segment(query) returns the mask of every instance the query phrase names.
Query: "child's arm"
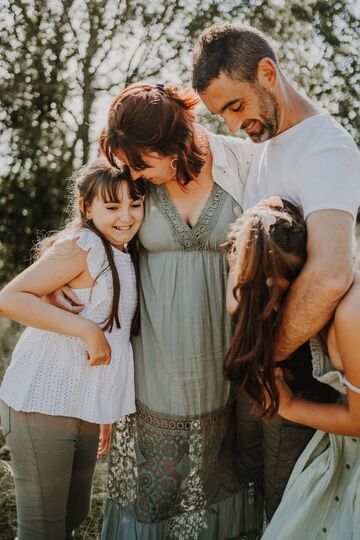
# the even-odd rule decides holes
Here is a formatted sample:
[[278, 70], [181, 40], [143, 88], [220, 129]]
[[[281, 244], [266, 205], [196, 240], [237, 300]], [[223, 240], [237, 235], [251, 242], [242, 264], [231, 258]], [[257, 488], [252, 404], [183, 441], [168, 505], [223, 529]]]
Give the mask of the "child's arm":
[[[280, 392], [280, 405], [279, 414], [292, 421], [303, 424], [328, 432], [352, 436], [360, 436], [360, 393], [347, 387], [348, 404], [327, 404], [310, 402], [294, 396], [278, 371], [278, 388]], [[360, 346], [360, 294], [356, 289], [360, 287], [355, 285], [341, 302], [335, 313], [334, 324], [339, 355], [342, 361], [345, 377], [351, 384], [360, 389], [360, 358], [359, 354]]]
[[72, 241], [68, 241], [53, 246], [37, 261], [11, 281], [0, 293], [0, 314], [12, 319], [22, 324], [45, 330], [81, 338], [89, 355], [89, 361], [90, 365], [109, 364], [110, 360], [110, 348], [103, 332], [93, 321], [65, 311], [45, 302], [41, 298], [64, 285], [87, 271], [86, 257], [87, 253], [82, 250]]
[[[288, 420], [305, 425], [327, 432], [350, 436], [360, 436], [360, 423], [359, 414], [348, 405], [342, 404], [329, 404], [312, 402], [298, 397], [293, 394], [282, 377], [277, 375], [277, 385], [280, 395], [280, 400], [279, 415]], [[348, 398], [351, 391], [348, 391]]]

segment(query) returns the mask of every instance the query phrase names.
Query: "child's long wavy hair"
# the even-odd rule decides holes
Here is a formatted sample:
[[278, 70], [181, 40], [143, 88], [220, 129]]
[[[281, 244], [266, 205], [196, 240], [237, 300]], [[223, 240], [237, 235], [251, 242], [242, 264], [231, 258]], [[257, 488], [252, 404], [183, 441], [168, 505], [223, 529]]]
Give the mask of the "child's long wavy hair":
[[[120, 328], [119, 311], [120, 289], [120, 282], [114, 259], [113, 250], [110, 243], [98, 230], [92, 221], [86, 218], [86, 209], [92, 202], [96, 196], [111, 202], [119, 202], [120, 184], [124, 182], [127, 187], [129, 195], [132, 200], [142, 199], [145, 194], [145, 184], [142, 180], [132, 181], [127, 168], [112, 167], [104, 157], [101, 157], [85, 165], [71, 176], [69, 187], [69, 221], [64, 228], [41, 240], [35, 248], [35, 258], [39, 257], [60, 238], [70, 232], [88, 228], [101, 238], [107, 256], [108, 266], [98, 275], [96, 279], [110, 267], [113, 286], [113, 297], [111, 310], [108, 317], [103, 323], [103, 330], [111, 332], [115, 323], [116, 328]], [[138, 247], [136, 237], [127, 244], [127, 250], [134, 264], [138, 281]], [[132, 323], [132, 332], [136, 334], [139, 328], [139, 307], [138, 305]], [[83, 204], [79, 205], [82, 198]]]
[[[265, 414], [271, 417], [277, 412], [279, 404], [279, 395], [276, 387], [274, 374], [275, 364], [273, 357], [275, 336], [281, 320], [284, 302], [288, 288], [300, 272], [306, 260], [306, 229], [304, 220], [299, 209], [289, 202], [276, 197], [263, 201], [243, 214], [232, 227], [228, 237], [228, 247], [235, 260], [234, 268], [236, 285], [232, 291], [239, 304], [234, 314], [235, 328], [233, 338], [224, 365], [224, 372], [228, 379], [232, 381], [239, 390], [244, 389], [255, 402], [261, 407]], [[270, 404], [266, 405], [265, 392], [269, 395]]]

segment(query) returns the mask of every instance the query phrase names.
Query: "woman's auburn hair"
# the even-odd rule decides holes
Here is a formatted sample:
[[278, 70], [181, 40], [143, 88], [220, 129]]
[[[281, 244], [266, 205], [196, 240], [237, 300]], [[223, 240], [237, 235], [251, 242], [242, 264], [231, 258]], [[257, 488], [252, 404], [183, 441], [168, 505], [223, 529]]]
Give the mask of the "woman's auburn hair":
[[195, 109], [200, 100], [192, 90], [180, 89], [170, 85], [157, 85], [142, 83], [132, 83], [119, 93], [112, 102], [108, 116], [107, 127], [102, 131], [99, 142], [101, 152], [113, 166], [118, 167], [117, 152], [121, 152], [132, 169], [139, 171], [147, 167], [146, 154], [150, 152], [156, 152], [162, 156], [176, 156], [176, 179], [180, 184], [185, 185], [190, 181], [198, 176], [204, 163], [204, 151], [198, 141], [195, 128]]
[[259, 405], [264, 414], [271, 417], [277, 413], [279, 405], [279, 395], [276, 385], [275, 370], [277, 366], [273, 356], [276, 336], [283, 314], [283, 308], [289, 284], [293, 282], [300, 272], [306, 260], [306, 243], [307, 237], [304, 219], [299, 209], [289, 202], [276, 197], [278, 205], [271, 199], [263, 201], [243, 214], [232, 227], [228, 237], [228, 248], [235, 252], [235, 266], [236, 284], [233, 293], [238, 302], [234, 317], [235, 326], [232, 341], [224, 363], [224, 374], [232, 382], [237, 390], [245, 390], [252, 400]]

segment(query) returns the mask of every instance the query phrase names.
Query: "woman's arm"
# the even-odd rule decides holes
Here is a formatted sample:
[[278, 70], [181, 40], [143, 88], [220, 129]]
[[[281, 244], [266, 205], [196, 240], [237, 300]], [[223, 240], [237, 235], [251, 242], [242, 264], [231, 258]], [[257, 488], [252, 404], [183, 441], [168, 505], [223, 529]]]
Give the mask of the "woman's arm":
[[236, 276], [236, 268], [237, 256], [235, 250], [230, 250], [227, 255], [227, 261], [229, 265], [229, 271], [227, 283], [226, 296], [226, 307], [229, 314], [232, 315], [234, 314], [238, 306], [238, 302], [234, 295], [233, 290], [237, 283]]
[[93, 321], [65, 311], [42, 300], [43, 297], [66, 284], [86, 271], [87, 267], [86, 261], [87, 253], [82, 250], [72, 241], [67, 241], [51, 247], [42, 257], [10, 282], [0, 293], [0, 314], [12, 319], [22, 324], [45, 330], [81, 338], [84, 342], [85, 347], [89, 354], [89, 362], [94, 365], [110, 363], [110, 348], [102, 331]]
[[235, 274], [234, 269], [230, 269], [228, 276], [227, 286], [226, 293], [226, 306], [227, 310], [230, 315], [233, 315], [236, 310], [238, 306], [238, 302], [235, 297], [233, 291], [234, 288], [236, 284]]
[[[304, 400], [293, 395], [282, 378], [282, 374], [278, 371], [278, 386], [280, 393], [280, 405], [279, 414], [292, 421], [313, 427], [322, 431], [352, 436], [360, 436], [360, 394], [347, 387], [347, 404], [330, 404], [316, 403]], [[341, 302], [336, 311], [334, 321], [336, 340], [339, 355], [342, 361], [345, 377], [351, 384], [360, 389], [360, 290], [358, 277], [356, 278], [353, 286]]]

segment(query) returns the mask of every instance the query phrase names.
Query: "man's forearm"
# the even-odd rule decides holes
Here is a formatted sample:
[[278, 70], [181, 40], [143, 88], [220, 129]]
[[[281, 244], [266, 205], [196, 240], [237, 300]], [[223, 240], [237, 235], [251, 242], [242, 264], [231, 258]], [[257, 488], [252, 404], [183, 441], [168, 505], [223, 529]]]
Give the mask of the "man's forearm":
[[314, 277], [311, 271], [304, 268], [300, 275], [290, 288], [285, 304], [281, 324], [276, 339], [276, 346], [274, 354], [276, 360], [280, 361], [285, 359], [304, 343], [322, 329], [332, 317], [339, 302], [350, 286], [352, 282], [352, 278], [345, 278], [335, 286], [327, 286], [325, 281]]

